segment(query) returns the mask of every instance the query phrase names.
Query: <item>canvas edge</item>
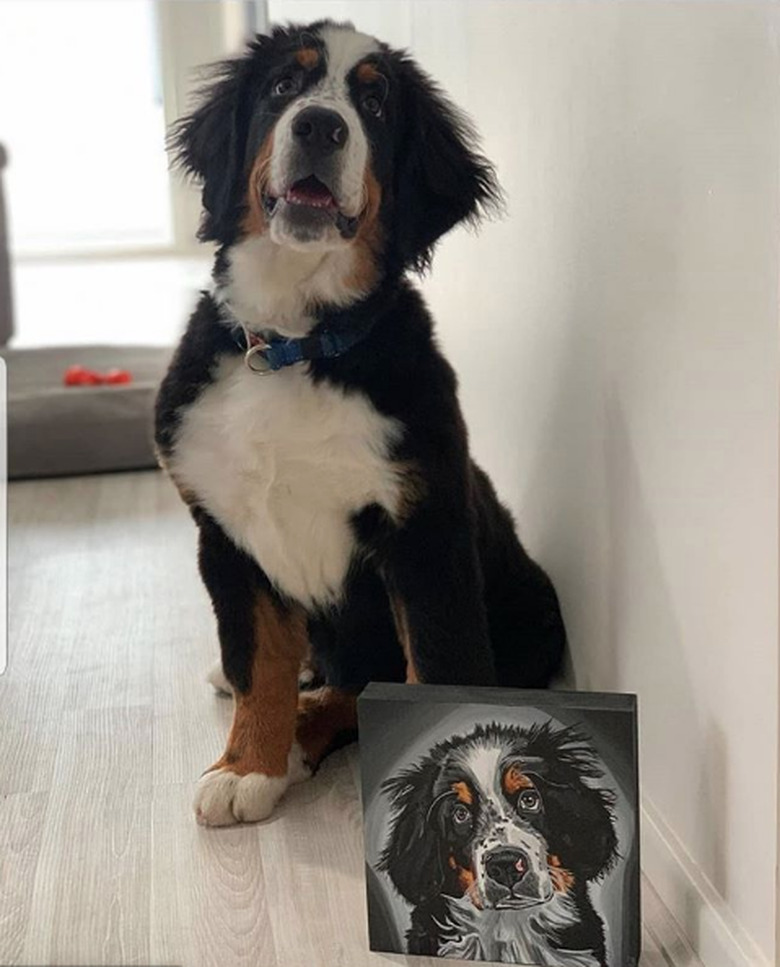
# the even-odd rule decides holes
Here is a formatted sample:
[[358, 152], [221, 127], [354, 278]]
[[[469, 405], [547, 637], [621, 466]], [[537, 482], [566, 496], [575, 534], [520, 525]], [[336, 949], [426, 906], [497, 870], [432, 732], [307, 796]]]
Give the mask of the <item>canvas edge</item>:
[[366, 838], [366, 807], [367, 797], [366, 782], [362, 765], [360, 736], [365, 730], [366, 706], [363, 702], [363, 692], [358, 696], [357, 705], [358, 729], [358, 769], [359, 777], [362, 855], [363, 891], [365, 899], [365, 917], [369, 951], [380, 953], [400, 954], [398, 951], [386, 949], [377, 941], [374, 924], [371, 915], [371, 893], [369, 883], [369, 875], [370, 865], [368, 859], [368, 844]]
[[359, 695], [358, 703], [374, 701], [415, 702], [424, 701], [437, 704], [493, 704], [513, 707], [531, 705], [542, 707], [592, 710], [601, 709], [608, 711], [637, 713], [637, 696], [633, 693], [516, 689], [493, 687], [480, 687], [370, 682]]

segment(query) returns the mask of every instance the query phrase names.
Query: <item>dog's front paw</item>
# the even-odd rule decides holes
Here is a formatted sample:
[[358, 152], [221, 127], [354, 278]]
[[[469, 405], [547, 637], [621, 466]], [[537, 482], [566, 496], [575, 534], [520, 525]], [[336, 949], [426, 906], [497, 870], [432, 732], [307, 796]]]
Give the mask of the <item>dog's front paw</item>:
[[194, 804], [197, 821], [202, 825], [223, 826], [246, 822], [256, 822], [268, 818], [279, 800], [289, 786], [304, 781], [313, 773], [305, 761], [300, 745], [294, 743], [289, 754], [287, 775], [279, 777], [270, 776], [257, 772], [239, 774], [226, 767], [214, 768], [203, 775], [198, 782]]
[[197, 821], [202, 825], [223, 826], [246, 822], [256, 822], [268, 818], [289, 784], [288, 776], [276, 777], [253, 772], [241, 776], [225, 767], [212, 770], [203, 775], [198, 782], [194, 804]]

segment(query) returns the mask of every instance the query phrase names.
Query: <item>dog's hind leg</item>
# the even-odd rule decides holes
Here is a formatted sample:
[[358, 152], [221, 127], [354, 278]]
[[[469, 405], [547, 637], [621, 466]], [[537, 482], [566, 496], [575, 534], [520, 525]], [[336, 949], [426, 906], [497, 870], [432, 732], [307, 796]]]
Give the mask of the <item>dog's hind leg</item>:
[[[219, 697], [231, 697], [234, 692], [233, 687], [225, 674], [221, 660], [217, 660], [211, 667], [206, 677], [206, 681], [210, 683]], [[314, 689], [323, 684], [321, 676], [311, 661], [304, 660], [301, 664], [298, 677], [299, 689], [304, 690]]]
[[499, 685], [521, 688], [546, 688], [560, 669], [566, 644], [566, 632], [557, 595], [550, 579], [541, 567], [531, 559], [519, 540], [510, 513], [499, 501], [489, 479], [480, 469], [474, 466], [475, 498], [478, 514], [478, 542], [490, 633]]
[[296, 732], [296, 741], [301, 750], [305, 764], [314, 771], [329, 753], [354, 740], [357, 735], [357, 694], [329, 686], [325, 686], [318, 689], [301, 693], [298, 702], [298, 714]]
[[410, 683], [479, 685], [495, 685], [495, 673], [481, 578], [471, 519], [457, 504], [431, 498], [403, 523], [382, 559], [382, 570], [395, 619], [397, 635], [406, 665], [406, 681]]

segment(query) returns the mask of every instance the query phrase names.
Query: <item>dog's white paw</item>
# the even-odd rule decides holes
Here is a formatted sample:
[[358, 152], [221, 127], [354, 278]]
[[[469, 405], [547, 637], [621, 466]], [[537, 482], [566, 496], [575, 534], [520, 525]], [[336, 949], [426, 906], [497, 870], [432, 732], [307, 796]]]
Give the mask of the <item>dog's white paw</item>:
[[288, 779], [290, 785], [297, 784], [305, 781], [311, 777], [312, 771], [305, 761], [303, 751], [299, 744], [295, 742], [292, 747], [288, 759]]
[[289, 777], [273, 777], [258, 773], [250, 773], [242, 776], [222, 767], [207, 773], [198, 782], [194, 804], [197, 821], [202, 825], [223, 826], [244, 822], [255, 822], [268, 818], [289, 784]]
[[218, 694], [229, 695], [233, 695], [233, 689], [226, 677], [224, 673], [221, 661], [217, 661], [211, 668], [206, 678]]

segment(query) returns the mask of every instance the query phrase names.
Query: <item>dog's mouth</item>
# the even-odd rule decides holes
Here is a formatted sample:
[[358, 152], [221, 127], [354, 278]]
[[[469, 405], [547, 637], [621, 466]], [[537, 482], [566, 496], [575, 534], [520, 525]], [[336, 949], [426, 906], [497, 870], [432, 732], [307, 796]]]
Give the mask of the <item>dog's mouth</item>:
[[296, 213], [302, 217], [315, 219], [330, 218], [344, 237], [353, 237], [356, 231], [359, 219], [347, 215], [342, 211], [336, 198], [330, 188], [313, 174], [292, 183], [282, 194], [277, 196], [266, 192], [262, 197], [263, 206], [267, 216], [273, 217], [279, 208], [279, 204], [282, 200], [291, 214]]
[[510, 909], [513, 910], [521, 910], [542, 905], [547, 903], [554, 897], [554, 893], [551, 889], [548, 894], [541, 896], [533, 896], [517, 897], [509, 895], [503, 898], [494, 900], [490, 905], [495, 909], [500, 910]]
[[292, 184], [287, 190], [284, 196], [286, 202], [291, 205], [306, 206], [335, 213], [339, 212], [339, 206], [333, 194], [325, 183], [319, 180], [314, 174]]

